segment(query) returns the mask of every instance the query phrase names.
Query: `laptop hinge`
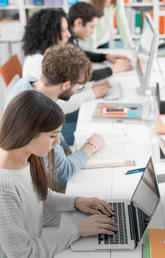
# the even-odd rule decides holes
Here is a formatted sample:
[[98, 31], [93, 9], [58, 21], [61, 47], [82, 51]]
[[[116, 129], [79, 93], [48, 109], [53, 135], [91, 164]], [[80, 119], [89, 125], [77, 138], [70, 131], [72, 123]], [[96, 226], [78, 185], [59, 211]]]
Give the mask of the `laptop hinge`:
[[130, 205], [128, 205], [129, 220], [130, 224], [130, 229], [131, 239], [134, 240], [135, 244], [135, 248], [136, 248], [139, 240], [138, 232], [137, 223], [136, 212], [134, 207], [132, 203], [132, 201]]

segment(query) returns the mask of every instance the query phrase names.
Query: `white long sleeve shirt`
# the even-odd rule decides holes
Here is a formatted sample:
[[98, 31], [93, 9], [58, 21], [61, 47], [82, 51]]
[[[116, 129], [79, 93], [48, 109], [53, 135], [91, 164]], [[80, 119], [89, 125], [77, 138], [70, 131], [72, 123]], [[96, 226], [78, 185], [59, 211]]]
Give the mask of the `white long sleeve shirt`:
[[[60, 99], [57, 100], [57, 104], [61, 107], [65, 115], [66, 114], [71, 113], [79, 109], [80, 105], [85, 101], [91, 100], [95, 99], [95, 95], [94, 92], [91, 87], [92, 86], [92, 82], [89, 82], [88, 85], [87, 89], [82, 92], [79, 92], [73, 95], [72, 96], [69, 101], [60, 100]], [[36, 78], [39, 79], [41, 78], [42, 72], [42, 65], [43, 55], [39, 54], [35, 54], [30, 56], [30, 55], [25, 58], [25, 61], [23, 67], [23, 77], [31, 76]]]

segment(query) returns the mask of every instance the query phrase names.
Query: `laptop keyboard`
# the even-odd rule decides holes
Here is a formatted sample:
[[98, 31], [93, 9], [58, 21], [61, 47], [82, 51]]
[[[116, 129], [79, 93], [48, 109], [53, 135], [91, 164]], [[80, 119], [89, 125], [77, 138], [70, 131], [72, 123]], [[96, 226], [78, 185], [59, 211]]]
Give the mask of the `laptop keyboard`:
[[147, 224], [147, 219], [150, 217], [148, 215], [144, 213], [141, 209], [137, 208], [138, 215], [139, 221], [140, 236], [142, 236], [143, 233], [145, 229]]
[[128, 240], [126, 223], [125, 212], [125, 206], [123, 202], [116, 202], [118, 203], [112, 202], [114, 203], [109, 203], [115, 211], [115, 213], [113, 217], [111, 217], [112, 220], [117, 223], [118, 227], [118, 231], [114, 233], [114, 235], [99, 234], [98, 237], [98, 242], [99, 246], [101, 244], [128, 244]]
[[105, 96], [105, 99], [110, 100], [117, 100], [122, 98], [122, 87], [120, 82], [116, 82], [114, 83], [115, 82], [111, 83], [112, 88], [109, 89], [108, 92], [107, 96]]

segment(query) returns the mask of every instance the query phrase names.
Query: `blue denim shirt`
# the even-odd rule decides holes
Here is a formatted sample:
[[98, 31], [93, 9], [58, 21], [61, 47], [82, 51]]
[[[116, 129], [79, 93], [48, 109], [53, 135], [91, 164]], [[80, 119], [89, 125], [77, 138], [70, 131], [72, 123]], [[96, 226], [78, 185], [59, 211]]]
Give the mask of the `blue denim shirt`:
[[[65, 141], [62, 135], [60, 135], [60, 140], [61, 142], [59, 146], [59, 144], [55, 145], [54, 152], [55, 150], [55, 162], [57, 178], [54, 179], [60, 182], [64, 182], [68, 180], [75, 174], [81, 170], [82, 168], [87, 162], [89, 158], [87, 154], [82, 150], [81, 149], [74, 152], [70, 155], [66, 156], [65, 153], [68, 151], [69, 147]], [[21, 79], [20, 79], [13, 89], [9, 95], [7, 99], [6, 105], [18, 94], [23, 91], [28, 90], [36, 90], [36, 89], [32, 87], [32, 82], [38, 81], [37, 80], [37, 79], [33, 77], [26, 77]], [[46, 167], [48, 167], [48, 159], [46, 156], [45, 160], [44, 158]]]

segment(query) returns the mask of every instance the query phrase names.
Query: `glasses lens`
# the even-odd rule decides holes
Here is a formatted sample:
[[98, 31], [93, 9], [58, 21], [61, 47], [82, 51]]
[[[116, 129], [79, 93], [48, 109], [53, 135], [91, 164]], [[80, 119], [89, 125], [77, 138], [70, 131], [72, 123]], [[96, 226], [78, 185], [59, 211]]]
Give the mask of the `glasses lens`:
[[81, 84], [78, 86], [78, 90], [81, 90], [85, 88], [86, 84]]

